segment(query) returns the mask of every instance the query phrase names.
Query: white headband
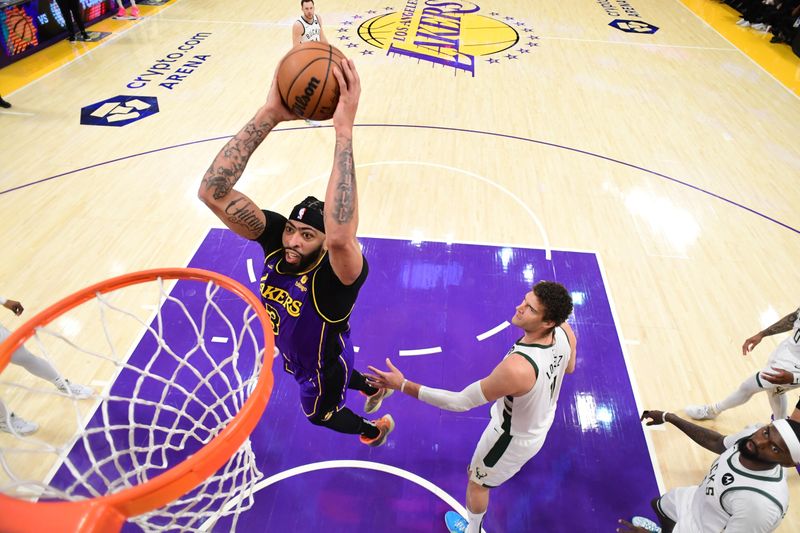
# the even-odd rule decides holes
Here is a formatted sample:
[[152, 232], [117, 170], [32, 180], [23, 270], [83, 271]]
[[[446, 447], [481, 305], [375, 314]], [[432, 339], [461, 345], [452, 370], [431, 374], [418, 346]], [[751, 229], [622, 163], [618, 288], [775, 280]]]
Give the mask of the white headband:
[[773, 426], [781, 436], [786, 444], [792, 460], [796, 464], [800, 464], [800, 439], [786, 419], [773, 421]]

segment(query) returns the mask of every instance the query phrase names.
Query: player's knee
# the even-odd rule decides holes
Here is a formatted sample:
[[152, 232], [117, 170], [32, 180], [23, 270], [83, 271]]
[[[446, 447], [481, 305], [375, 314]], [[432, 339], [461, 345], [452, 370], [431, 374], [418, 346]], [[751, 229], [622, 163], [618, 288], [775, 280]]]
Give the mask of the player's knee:
[[311, 423], [318, 426], [323, 426], [323, 427], [328, 425], [335, 411], [329, 411], [327, 412], [316, 412], [311, 415], [307, 415], [307, 420]]

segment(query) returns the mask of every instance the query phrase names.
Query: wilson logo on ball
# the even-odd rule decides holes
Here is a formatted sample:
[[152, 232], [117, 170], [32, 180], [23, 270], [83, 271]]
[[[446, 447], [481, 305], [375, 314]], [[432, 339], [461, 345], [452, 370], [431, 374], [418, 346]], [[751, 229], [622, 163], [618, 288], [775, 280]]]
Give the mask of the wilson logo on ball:
[[340, 92], [334, 69], [340, 69], [344, 55], [333, 46], [318, 42], [305, 42], [294, 47], [285, 55], [278, 67], [276, 77], [277, 88], [286, 107], [298, 116], [311, 120], [327, 120], [333, 117], [338, 101]]
[[309, 81], [304, 93], [295, 97], [295, 101], [292, 110], [296, 113], [301, 116], [305, 115], [308, 103], [311, 99], [320, 83], [319, 79], [312, 77]]

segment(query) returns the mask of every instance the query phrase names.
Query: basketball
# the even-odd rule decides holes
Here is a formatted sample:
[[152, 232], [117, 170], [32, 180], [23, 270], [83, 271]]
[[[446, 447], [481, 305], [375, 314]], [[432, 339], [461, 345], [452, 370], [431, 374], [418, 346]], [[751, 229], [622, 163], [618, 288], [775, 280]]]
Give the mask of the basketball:
[[294, 47], [286, 54], [279, 65], [277, 76], [278, 91], [285, 105], [299, 116], [311, 120], [327, 120], [333, 116], [339, 99], [339, 87], [333, 71], [334, 64], [341, 69], [341, 62], [345, 56], [333, 46], [319, 42], [305, 42]]

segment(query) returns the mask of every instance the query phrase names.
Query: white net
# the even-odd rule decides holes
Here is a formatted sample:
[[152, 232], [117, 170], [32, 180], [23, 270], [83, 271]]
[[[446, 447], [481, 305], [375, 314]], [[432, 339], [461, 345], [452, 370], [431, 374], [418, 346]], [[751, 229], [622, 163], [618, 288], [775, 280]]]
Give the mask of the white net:
[[[0, 375], [0, 430], [0, 477], [0, 490], [7, 495], [28, 500], [78, 500], [116, 493], [151, 480], [200, 450], [227, 426], [248, 398], [262, 370], [264, 343], [261, 321], [244, 299], [212, 282], [181, 280], [173, 285], [160, 279], [101, 294], [38, 328], [24, 347], [53, 366], [61, 379], [90, 385], [94, 395], [83, 400], [27, 373], [12, 363]], [[252, 488], [262, 478], [248, 438], [223, 467], [197, 487], [169, 505], [130, 519], [144, 531], [195, 531], [221, 521], [225, 530], [235, 530], [237, 515], [252, 505]], [[27, 420], [40, 428], [27, 436], [21, 423]], [[237, 502], [231, 510], [224, 509], [228, 501]]]

